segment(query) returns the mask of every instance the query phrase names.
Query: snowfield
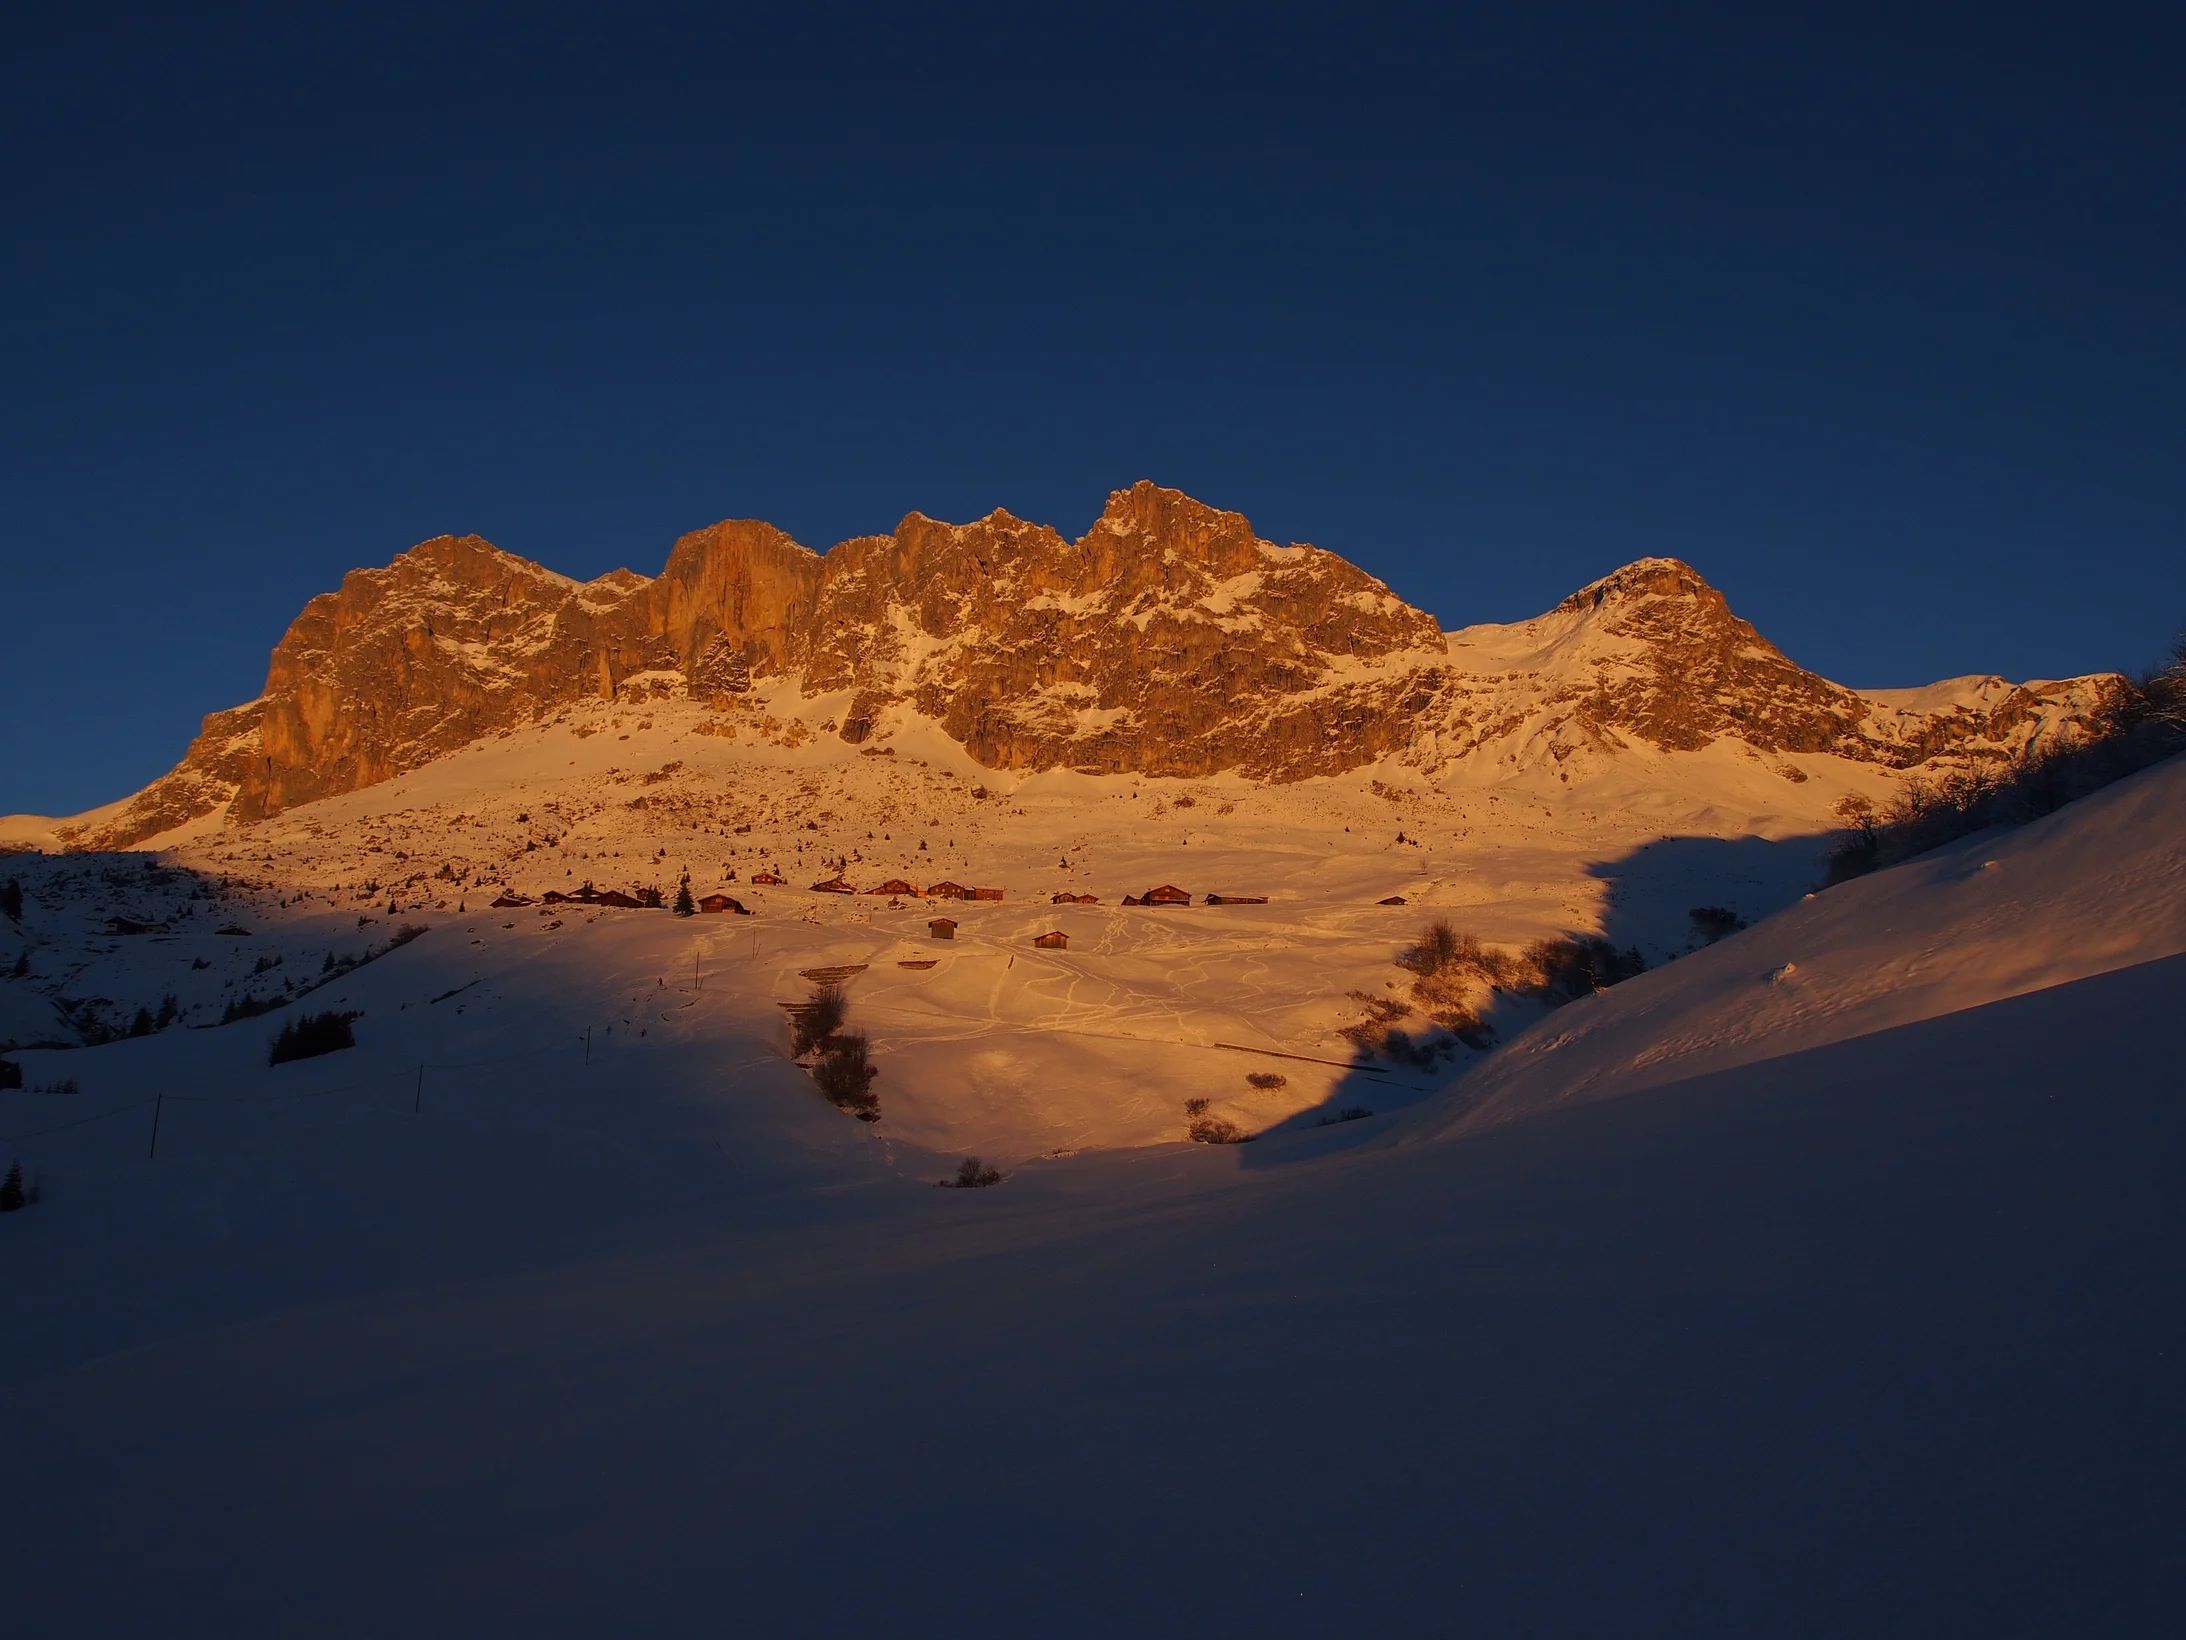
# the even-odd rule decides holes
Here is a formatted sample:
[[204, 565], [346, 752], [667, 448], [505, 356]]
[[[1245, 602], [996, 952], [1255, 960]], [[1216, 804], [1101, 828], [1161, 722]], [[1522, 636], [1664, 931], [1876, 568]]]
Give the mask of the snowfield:
[[[140, 856], [16, 855], [29, 975], [0, 982], [0, 1035], [22, 1044], [176, 999], [174, 1024], [96, 1047], [18, 1047], [25, 1087], [0, 1092], [0, 1135], [43, 1199], [0, 1220], [9, 1618], [54, 1633], [1916, 1634], [2168, 1633], [2186, 1590], [2186, 1285], [2177, 999], [2186, 976], [2186, 761], [2162, 765], [2021, 831], [1988, 835], [1810, 898], [1830, 805], [1890, 777], [1832, 759], [1637, 750], [1587, 766], [1385, 767], [1289, 786], [985, 771], [937, 732], [903, 731], [878, 756], [816, 731], [844, 703], [770, 695], [730, 734], [676, 700], [582, 710], [245, 829], [204, 821]], [[1438, 914], [1496, 944], [1593, 931], [1648, 955], [1652, 971], [1566, 1008], [1483, 998], [1504, 1044], [1419, 1065], [1365, 1058], [1341, 1031], [1409, 977], [1392, 960]], [[834, 967], [880, 1068], [877, 1125], [831, 1109], [789, 1055], [784, 1010]], [[755, 913], [693, 917], [539, 902], [548, 889], [674, 887], [682, 872]], [[812, 893], [838, 862], [861, 888], [894, 876], [1005, 888], [1000, 903]], [[269, 1067], [282, 1022], [321, 1009], [355, 1015], [353, 1049]], [[1185, 1143], [1188, 1099], [1260, 1138]], [[1710, 904], [1754, 925], [1701, 950], [1689, 910]], [[1003, 1169], [998, 1189], [932, 1189], [970, 1153]], [[1141, 910], [1120, 899], [1173, 881], [1194, 905]], [[241, 997], [286, 1005], [219, 1025]]]

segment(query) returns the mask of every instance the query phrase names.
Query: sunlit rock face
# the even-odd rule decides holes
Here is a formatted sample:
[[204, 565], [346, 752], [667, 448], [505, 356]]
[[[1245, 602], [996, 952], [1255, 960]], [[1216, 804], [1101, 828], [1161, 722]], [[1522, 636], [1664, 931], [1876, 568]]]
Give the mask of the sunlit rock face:
[[[1637, 744], [1668, 752], [1691, 752], [1726, 739], [1762, 754], [1817, 754], [1904, 769], [1946, 752], [2000, 758], [2038, 738], [2072, 734], [2117, 703], [2121, 680], [2109, 675], [2012, 687], [1999, 679], [1958, 681], [1983, 686], [1913, 711], [1847, 688], [1800, 667], [1731, 611], [1723, 595], [1678, 559], [1639, 560], [1573, 594], [1540, 618], [1507, 626], [1470, 628], [1449, 635], [1451, 668], [1435, 677], [1436, 701], [1417, 716], [1421, 731], [1433, 730], [1440, 756], [1461, 756], [1496, 747], [1505, 759], [1523, 760], [1531, 750], [1561, 761], [1577, 750], [1612, 751]], [[1797, 764], [1780, 765], [1795, 780]]]
[[1677, 752], [1732, 737], [1761, 754], [1822, 753], [1903, 767], [1943, 751], [2013, 746], [2101, 711], [2114, 679], [1998, 689], [1944, 706], [1886, 706], [1799, 668], [1730, 611], [1721, 594], [1677, 560], [1643, 559], [1582, 590], [1534, 622], [1451, 632], [1333, 552], [1261, 540], [1245, 518], [1144, 481], [1112, 495], [1100, 519], [1077, 541], [1003, 511], [957, 526], [912, 513], [890, 535], [855, 538], [819, 555], [765, 522], [731, 519], [680, 538], [657, 579], [623, 569], [581, 584], [470, 536], [434, 538], [310, 601], [275, 648], [260, 699], [210, 716], [180, 766], [72, 841], [78, 846], [124, 847], [224, 807], [243, 822], [375, 783], [584, 699], [673, 696], [726, 706], [763, 680], [795, 678], [806, 697], [842, 698], [828, 723], [843, 740], [863, 743], [912, 712], [933, 720], [988, 768], [1193, 776], [1228, 770], [1275, 782], [1336, 773], [1396, 754], [1415, 766], [1481, 756], [1555, 759], [1642, 744]]

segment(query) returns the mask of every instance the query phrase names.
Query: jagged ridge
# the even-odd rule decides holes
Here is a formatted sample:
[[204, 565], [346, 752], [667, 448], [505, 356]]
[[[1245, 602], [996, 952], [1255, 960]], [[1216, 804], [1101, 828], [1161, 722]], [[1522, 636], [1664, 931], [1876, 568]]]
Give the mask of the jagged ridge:
[[1901, 767], [1972, 741], [2000, 745], [2080, 720], [2105, 702], [2103, 679], [2021, 689], [1984, 711], [1894, 713], [1797, 666], [1730, 611], [1721, 594], [1677, 560], [1645, 559], [1592, 584], [1532, 623], [1452, 634], [1333, 552], [1261, 540], [1244, 518], [1145, 481], [1112, 494], [1100, 519], [1077, 542], [999, 510], [964, 526], [909, 514], [891, 535], [850, 539], [819, 555], [763, 521], [729, 520], [680, 538], [657, 579], [621, 570], [582, 584], [470, 536], [434, 538], [310, 601], [275, 649], [260, 699], [210, 716], [180, 765], [105, 824], [70, 837], [76, 847], [126, 847], [225, 806], [243, 822], [380, 781], [578, 700], [665, 689], [726, 705], [763, 678], [798, 675], [807, 694], [848, 697], [832, 727], [855, 744], [911, 710], [933, 719], [985, 766], [1194, 777], [1228, 769], [1275, 782], [1342, 772], [1393, 753], [1440, 763], [1517, 735], [1560, 760], [1576, 746], [1696, 749], [1728, 735], [1764, 752], [1819, 752]]

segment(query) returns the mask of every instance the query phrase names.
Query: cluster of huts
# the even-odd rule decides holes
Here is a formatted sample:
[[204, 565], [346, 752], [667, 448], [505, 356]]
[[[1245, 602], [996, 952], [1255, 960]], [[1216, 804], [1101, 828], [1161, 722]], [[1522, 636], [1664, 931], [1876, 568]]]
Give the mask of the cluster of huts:
[[[572, 893], [549, 890], [537, 902], [525, 895], [505, 892], [491, 903], [493, 909], [514, 909], [540, 903], [548, 906], [567, 905], [617, 909], [664, 909], [666, 904], [659, 888], [643, 888], [632, 894], [616, 890], [595, 890], [588, 885]], [[699, 912], [750, 915], [749, 909], [732, 897], [714, 892], [697, 900], [694, 908]]]
[[[810, 884], [811, 891], [844, 894], [863, 893], [874, 896], [998, 902], [1005, 898], [1005, 890], [1001, 888], [973, 887], [947, 881], [922, 889], [902, 878], [891, 878], [871, 889], [861, 891], [842, 876]], [[764, 880], [778, 882], [779, 878], [754, 876], [754, 883]]]
[[[894, 898], [998, 902], [1005, 898], [1004, 889], [973, 887], [945, 880], [922, 890], [906, 879], [892, 878], [863, 893]], [[659, 889], [641, 889], [634, 896], [613, 890], [595, 891], [588, 885], [571, 895], [549, 890], [542, 898], [546, 904], [573, 903], [616, 908], [659, 908], [663, 903]], [[1190, 906], [1193, 896], [1174, 884], [1163, 884], [1121, 900], [1125, 907]], [[733, 897], [715, 892], [696, 901], [698, 912], [749, 915], [748, 909]], [[1268, 904], [1268, 896], [1207, 893], [1201, 903], [1212, 906]], [[811, 884], [811, 892], [850, 894], [861, 892], [841, 875]], [[929, 920], [929, 934], [936, 939], [955, 939], [958, 921], [941, 915]], [[1059, 950], [1068, 948], [1068, 936], [1063, 930], [1049, 930], [1031, 941], [1036, 948]], [[1060, 891], [1050, 897], [1054, 905], [1092, 905], [1100, 902], [1095, 894]], [[492, 903], [498, 909], [532, 905], [530, 897], [506, 892]], [[782, 886], [786, 879], [764, 868], [749, 879], [756, 886]], [[1404, 905], [1403, 896], [1392, 896], [1379, 902], [1384, 905]]]
[[[1003, 888], [975, 887], [946, 881], [921, 889], [905, 879], [892, 878], [864, 892], [868, 895], [998, 903], [1006, 897]], [[550, 890], [540, 898], [547, 905], [570, 903], [612, 908], [661, 908], [664, 902], [659, 888], [643, 888], [632, 894], [614, 890], [594, 890], [588, 885], [570, 894]], [[1163, 884], [1136, 895], [1126, 895], [1121, 903], [1127, 907], [1189, 906], [1192, 894], [1172, 884]], [[750, 914], [734, 897], [714, 892], [697, 901], [698, 911]], [[1267, 904], [1268, 896], [1207, 893], [1202, 902], [1210, 906]], [[854, 894], [862, 892], [840, 875], [811, 885], [811, 892]], [[1060, 891], [1050, 897], [1054, 905], [1092, 905], [1100, 902], [1097, 894]], [[491, 903], [495, 910], [525, 907], [537, 903], [531, 897], [506, 891]], [[785, 878], [763, 869], [750, 878], [754, 886], [782, 886]], [[953, 937], [954, 921], [937, 917], [930, 926], [950, 931], [937, 937]], [[1404, 904], [1402, 897], [1392, 897], [1381, 904]]]
[[[1126, 906], [1189, 906], [1193, 901], [1190, 893], [1174, 885], [1164, 884], [1136, 896], [1127, 895], [1121, 903]], [[1268, 896], [1262, 896], [1208, 893], [1202, 903], [1212, 906], [1260, 904], [1268, 904]]]

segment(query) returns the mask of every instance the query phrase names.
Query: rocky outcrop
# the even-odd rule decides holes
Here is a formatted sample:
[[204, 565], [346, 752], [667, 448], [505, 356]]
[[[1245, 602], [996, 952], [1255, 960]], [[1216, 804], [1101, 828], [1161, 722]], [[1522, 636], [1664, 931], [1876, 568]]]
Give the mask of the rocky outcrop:
[[1003, 512], [957, 527], [912, 514], [893, 535], [846, 542], [828, 555], [818, 621], [803, 666], [809, 690], [854, 689], [846, 738], [861, 738], [891, 705], [906, 704], [935, 719], [986, 766], [1193, 775], [1231, 768], [1262, 778], [1296, 778], [1354, 767], [1404, 742], [1403, 715], [1384, 710], [1399, 674], [1441, 652], [1438, 623], [1335, 554], [1259, 540], [1245, 519], [1144, 482], [1112, 496], [1102, 518], [1077, 542]]
[[469, 536], [435, 538], [309, 602], [275, 649], [260, 699], [210, 717], [180, 766], [74, 845], [122, 848], [223, 808], [244, 822], [386, 779], [585, 697], [611, 699], [635, 685], [724, 704], [766, 677], [799, 674], [806, 694], [847, 694], [837, 732], [861, 742], [912, 711], [934, 720], [988, 767], [1190, 776], [1230, 770], [1273, 781], [1336, 773], [1400, 751], [1415, 762], [1469, 755], [1517, 735], [1557, 748], [1635, 740], [1684, 751], [1730, 736], [1761, 752], [1819, 752], [1902, 765], [1973, 740], [2026, 735], [2087, 703], [2086, 679], [1976, 713], [1878, 713], [1867, 699], [1801, 669], [1754, 632], [1688, 565], [1660, 558], [1629, 565], [1524, 625], [1443, 636], [1434, 619], [1334, 553], [1259, 539], [1246, 519], [1144, 481], [1112, 495], [1099, 521], [1076, 541], [1002, 511], [960, 526], [910, 514], [891, 535], [846, 540], [822, 557], [766, 523], [733, 519], [680, 538], [657, 579], [623, 570], [580, 584]]

